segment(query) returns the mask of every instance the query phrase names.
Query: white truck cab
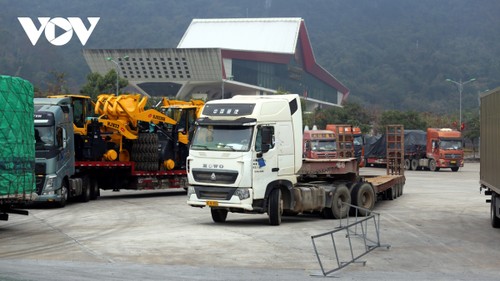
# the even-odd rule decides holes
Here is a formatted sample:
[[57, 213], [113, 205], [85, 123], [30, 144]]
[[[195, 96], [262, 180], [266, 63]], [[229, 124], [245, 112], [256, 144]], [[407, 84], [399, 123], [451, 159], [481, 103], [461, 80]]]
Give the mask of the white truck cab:
[[[219, 100], [207, 102], [197, 122], [197, 128], [191, 145], [187, 161], [188, 183], [188, 204], [195, 207], [211, 207], [212, 217], [215, 222], [224, 222], [228, 212], [242, 212], [269, 213], [271, 224], [279, 224], [283, 207], [281, 202], [283, 196], [292, 197], [291, 190], [298, 180], [296, 174], [302, 165], [302, 118], [299, 95], [286, 95], [260, 96], [235, 96], [231, 99]], [[290, 204], [293, 200], [288, 199], [283, 202]]]

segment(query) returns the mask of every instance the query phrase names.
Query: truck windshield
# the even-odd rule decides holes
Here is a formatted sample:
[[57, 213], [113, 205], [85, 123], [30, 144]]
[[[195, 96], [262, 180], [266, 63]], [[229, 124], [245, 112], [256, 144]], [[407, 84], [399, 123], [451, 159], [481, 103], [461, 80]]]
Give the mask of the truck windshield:
[[354, 135], [354, 137], [353, 142], [355, 146], [359, 146], [363, 145], [363, 139], [362, 135]]
[[318, 140], [312, 142], [312, 150], [315, 151], [336, 151], [336, 142], [333, 140]]
[[54, 146], [55, 142], [54, 133], [54, 128], [52, 127], [36, 127], [35, 130], [35, 148], [41, 148]]
[[198, 126], [195, 133], [191, 146], [191, 149], [196, 150], [206, 150], [229, 151], [248, 151], [250, 147], [252, 132], [253, 127], [231, 126]]
[[441, 140], [440, 143], [440, 148], [444, 150], [458, 150], [462, 149], [462, 141], [460, 140]]

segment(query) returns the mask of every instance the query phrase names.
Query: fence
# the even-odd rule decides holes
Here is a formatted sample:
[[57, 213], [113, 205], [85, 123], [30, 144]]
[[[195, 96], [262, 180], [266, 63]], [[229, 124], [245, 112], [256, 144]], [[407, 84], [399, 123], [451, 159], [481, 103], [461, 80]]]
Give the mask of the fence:
[[[322, 272], [323, 276], [327, 276], [353, 263], [361, 263], [365, 265], [367, 261], [360, 261], [360, 258], [377, 248], [382, 247], [390, 249], [390, 244], [380, 244], [380, 214], [350, 204], [342, 203], [350, 206], [352, 216], [339, 220], [339, 226], [334, 230], [311, 236], [312, 244]], [[370, 215], [362, 217], [358, 215], [361, 208]], [[341, 245], [342, 240], [347, 243]], [[326, 269], [329, 267], [333, 269]]]

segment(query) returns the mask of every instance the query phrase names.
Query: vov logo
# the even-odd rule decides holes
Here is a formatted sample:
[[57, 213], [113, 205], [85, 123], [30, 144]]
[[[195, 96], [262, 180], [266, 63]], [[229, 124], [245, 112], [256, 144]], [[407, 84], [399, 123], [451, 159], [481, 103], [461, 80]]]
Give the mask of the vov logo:
[[[75, 32], [83, 47], [85, 45], [100, 19], [99, 17], [88, 17], [87, 19], [91, 26], [87, 29], [85, 25], [81, 19], [77, 17], [70, 17], [66, 18], [58, 17], [53, 18], [45, 17], [38, 17], [39, 25], [41, 25], [37, 28], [31, 18], [27, 17], [17, 17], [33, 46], [35, 46], [44, 31], [45, 36], [49, 43], [56, 46], [62, 46], [68, 43], [72, 38]], [[60, 29], [63, 33], [56, 37], [56, 27]]]

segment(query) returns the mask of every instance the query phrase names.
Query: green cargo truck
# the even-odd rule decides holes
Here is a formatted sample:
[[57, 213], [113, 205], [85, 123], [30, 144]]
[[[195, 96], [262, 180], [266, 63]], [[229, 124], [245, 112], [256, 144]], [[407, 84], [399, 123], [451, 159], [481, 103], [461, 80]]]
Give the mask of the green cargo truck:
[[23, 205], [30, 202], [36, 198], [35, 177], [34, 169], [35, 163], [34, 123], [33, 116], [34, 105], [33, 101], [34, 95], [32, 83], [20, 78], [0, 75], [0, 185], [0, 220], [8, 220], [10, 213], [28, 215], [27, 211], [18, 208]]

